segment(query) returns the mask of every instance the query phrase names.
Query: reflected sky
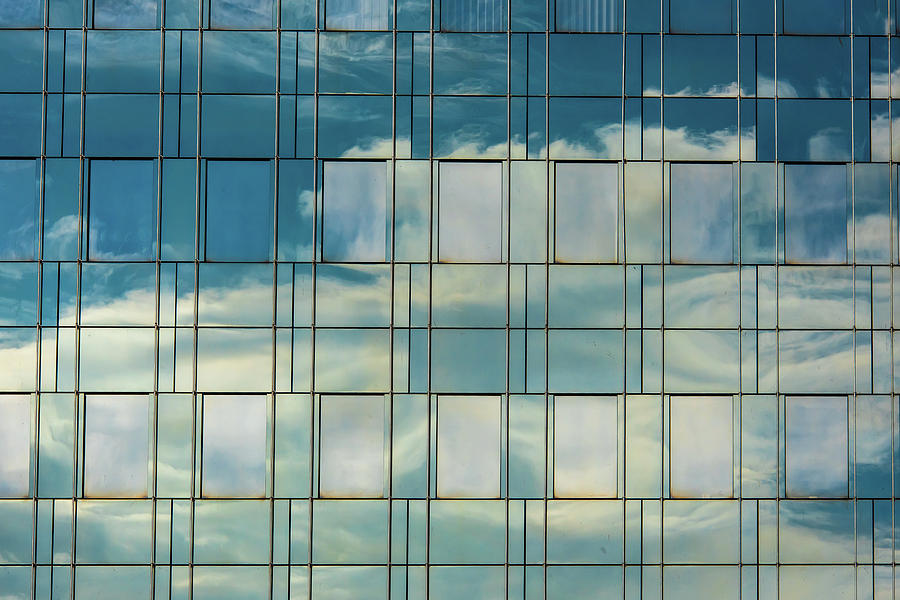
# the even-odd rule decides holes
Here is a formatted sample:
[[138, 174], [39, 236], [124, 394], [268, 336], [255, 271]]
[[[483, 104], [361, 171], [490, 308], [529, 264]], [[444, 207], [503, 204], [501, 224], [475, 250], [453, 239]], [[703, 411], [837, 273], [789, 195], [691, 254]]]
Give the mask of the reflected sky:
[[266, 464], [267, 412], [265, 396], [205, 396], [203, 410], [203, 478], [202, 485], [203, 495], [208, 497], [235, 496], [262, 496], [266, 489]]
[[614, 163], [560, 163], [556, 167], [555, 226], [555, 251], [557, 262], [615, 262], [618, 252], [618, 228], [619, 196], [618, 165]]
[[616, 497], [617, 487], [618, 439], [617, 399], [613, 396], [606, 397], [558, 396], [554, 399], [554, 453], [553, 457], [554, 473], [554, 497]]
[[379, 497], [383, 495], [384, 485], [384, 398], [380, 396], [326, 396], [321, 399], [320, 430], [320, 467], [319, 490], [322, 497]]
[[501, 234], [502, 230], [501, 211], [503, 181], [501, 163], [473, 163], [441, 162], [440, 166], [439, 217], [440, 222], [439, 237], [439, 255], [442, 262], [499, 262], [501, 258]]
[[324, 169], [324, 259], [335, 261], [384, 261], [386, 254], [386, 234], [388, 210], [387, 201], [387, 178], [386, 163], [382, 162], [326, 162]]
[[0, 395], [0, 453], [5, 458], [0, 465], [0, 497], [20, 497], [28, 494], [30, 480], [32, 421], [31, 397], [26, 395]]
[[110, 260], [145, 260], [154, 258], [156, 246], [156, 162], [151, 160], [119, 161], [95, 160], [90, 163], [90, 222], [89, 255], [91, 259]]
[[231, 29], [252, 28], [271, 28], [273, 24], [273, 13], [274, 3], [270, 0], [211, 0], [211, 9], [210, 22], [213, 27]]
[[94, 27], [113, 28], [153, 28], [157, 26], [158, 22], [159, 0], [94, 0], [93, 4], [94, 10], [93, 21]]
[[833, 263], [845, 263], [847, 258], [848, 173], [845, 165], [798, 165], [784, 166], [785, 206], [785, 255], [788, 262]]
[[670, 485], [672, 495], [676, 497], [731, 497], [733, 493], [733, 405], [731, 397], [672, 397], [670, 415]]
[[[4, 259], [23, 259], [32, 258], [36, 252], [37, 224], [36, 165], [34, 160], [0, 160], [0, 210], [4, 216], [0, 230], [0, 256]], [[32, 198], [36, 199], [32, 202], [28, 202]]]
[[86, 496], [109, 497], [146, 497], [148, 490], [149, 446], [149, 396], [105, 396], [95, 395], [88, 397], [85, 410], [85, 428], [84, 449], [85, 457], [84, 492]]
[[670, 191], [671, 223], [671, 257], [673, 262], [698, 262], [725, 263], [733, 261], [733, 229], [734, 197], [733, 168], [731, 164], [673, 164], [671, 168]]
[[787, 495], [794, 497], [846, 497], [848, 493], [848, 446], [847, 397], [804, 397], [788, 398], [785, 403], [785, 435], [786, 441], [785, 462]]
[[437, 477], [438, 495], [442, 497], [496, 497], [500, 495], [500, 472], [497, 467], [500, 463], [500, 399], [495, 396], [442, 396], [439, 400], [437, 443]]

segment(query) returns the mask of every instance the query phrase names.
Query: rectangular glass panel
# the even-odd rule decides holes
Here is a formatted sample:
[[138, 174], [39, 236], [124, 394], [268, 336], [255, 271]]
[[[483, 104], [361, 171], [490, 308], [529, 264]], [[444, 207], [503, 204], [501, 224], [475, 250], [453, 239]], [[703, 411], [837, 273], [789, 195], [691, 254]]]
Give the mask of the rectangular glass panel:
[[388, 219], [386, 162], [349, 162], [326, 162], [324, 168], [323, 233], [324, 259], [331, 261], [384, 261], [387, 255], [386, 247]]
[[613, 32], [621, 30], [623, 9], [621, 0], [556, 0], [556, 31], [583, 32]]
[[618, 250], [618, 232], [619, 194], [618, 165], [614, 163], [558, 163], [556, 167], [555, 224], [555, 250], [556, 260], [562, 262], [616, 262]]
[[384, 464], [385, 415], [383, 396], [323, 396], [321, 400], [320, 427], [320, 451], [319, 492], [322, 497], [381, 497], [384, 492], [385, 469]]
[[554, 400], [554, 447], [553, 451], [554, 479], [554, 497], [615, 497], [617, 493], [618, 435], [617, 398], [613, 396], [557, 396]]
[[437, 460], [437, 479], [438, 495], [442, 497], [498, 497], [500, 493], [500, 447], [501, 441], [500, 418], [500, 399], [495, 396], [443, 396], [438, 399]]
[[439, 259], [443, 262], [501, 262], [502, 200], [502, 167], [500, 163], [441, 162], [439, 169], [439, 229], [438, 233], [439, 247]]
[[785, 473], [787, 495], [791, 497], [848, 497], [848, 431], [847, 396], [832, 396], [812, 397], [792, 397], [785, 400]]
[[384, 30], [390, 27], [391, 4], [386, 0], [332, 0], [327, 3], [325, 18], [326, 29], [364, 30]]
[[98, 396], [88, 396], [85, 408], [84, 469], [84, 495], [99, 497], [142, 497], [148, 495], [148, 472], [150, 456], [149, 425], [150, 417], [149, 396]]
[[733, 497], [733, 401], [731, 397], [693, 397], [679, 396], [671, 398], [670, 409], [670, 485], [672, 497]]
[[93, 160], [90, 164], [90, 203], [89, 258], [95, 260], [147, 260], [156, 257], [156, 162], [149, 160]]
[[733, 261], [734, 170], [732, 164], [672, 164], [671, 169], [670, 200], [671, 214], [671, 262], [729, 263]]
[[785, 242], [785, 257], [787, 262], [839, 264], [847, 263], [847, 225], [849, 210], [848, 172], [845, 165], [797, 165], [784, 166]]
[[265, 261], [271, 258], [274, 235], [272, 219], [274, 204], [271, 189], [272, 172], [269, 161], [209, 161], [207, 165], [206, 204], [205, 259], [220, 261]]
[[265, 396], [204, 396], [203, 403], [202, 493], [204, 497], [262, 496], [266, 489], [267, 423], [267, 404]]
[[31, 475], [32, 414], [31, 405], [31, 395], [0, 395], [0, 453], [3, 457], [0, 467], [0, 497], [23, 497], [29, 494]]

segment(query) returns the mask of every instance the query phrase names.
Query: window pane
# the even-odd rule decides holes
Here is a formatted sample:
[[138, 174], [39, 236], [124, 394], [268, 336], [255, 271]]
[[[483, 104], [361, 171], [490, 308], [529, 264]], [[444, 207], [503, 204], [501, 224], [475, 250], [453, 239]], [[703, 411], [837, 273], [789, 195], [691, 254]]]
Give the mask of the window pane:
[[273, 200], [271, 192], [271, 167], [269, 161], [208, 161], [207, 166], [206, 217], [206, 259], [220, 261], [265, 261], [270, 259], [273, 245]]
[[22, 497], [28, 495], [31, 470], [31, 440], [32, 434], [31, 397], [27, 395], [0, 395], [0, 454], [4, 458], [0, 463], [0, 497]]
[[330, 0], [326, 6], [326, 29], [363, 30], [384, 30], [390, 28], [390, 15], [391, 7], [388, 0]]
[[160, 34], [155, 31], [89, 31], [86, 46], [86, 89], [96, 92], [155, 92], [159, 90], [160, 68]]
[[90, 260], [152, 260], [156, 255], [156, 161], [147, 160], [125, 161], [95, 160], [90, 162], [90, 224], [88, 246]]
[[155, 94], [87, 94], [85, 98], [84, 119], [84, 154], [92, 156], [101, 156], [144, 157], [157, 155], [159, 146], [159, 96]]
[[848, 425], [847, 398], [843, 396], [827, 396], [823, 397], [801, 397], [787, 398], [785, 402], [785, 474], [787, 495], [791, 497], [848, 497]]
[[264, 495], [266, 488], [267, 419], [267, 401], [265, 396], [205, 396], [203, 400], [202, 471], [202, 496], [207, 497], [258, 497]]
[[733, 207], [734, 199], [733, 168], [731, 164], [672, 164], [670, 193], [671, 215], [671, 261], [676, 262], [728, 263], [733, 261]]
[[158, 0], [94, 0], [94, 27], [101, 28], [156, 28], [158, 21]]
[[612, 32], [621, 31], [622, 25], [622, 0], [556, 0], [556, 30], [571, 32]]
[[817, 0], [784, 0], [784, 33], [816, 33], [839, 34], [846, 32], [847, 7], [849, 3], [844, 0], [833, 0], [826, 2], [821, 2]]
[[617, 259], [618, 241], [618, 218], [619, 202], [618, 165], [614, 163], [564, 163], [556, 165], [556, 189], [555, 250], [556, 260], [563, 262], [613, 262]]
[[733, 0], [671, 0], [669, 7], [669, 27], [672, 33], [732, 33], [734, 29], [735, 17], [735, 8]]
[[445, 31], [464, 31], [477, 32], [504, 31], [507, 27], [507, 19], [506, 12], [507, 4], [506, 0], [435, 0], [440, 1], [441, 29]]
[[738, 71], [737, 48], [737, 38], [723, 36], [672, 35], [665, 37], [664, 62], [665, 94], [670, 95], [693, 96], [736, 96], [738, 91], [737, 79]]
[[501, 163], [488, 163], [442, 162], [440, 166], [439, 189], [439, 260], [446, 262], [501, 262], [502, 167]]
[[87, 396], [85, 411], [84, 466], [84, 495], [98, 497], [143, 497], [148, 495], [149, 437], [149, 423], [150, 417], [149, 396]]
[[670, 407], [670, 484], [672, 497], [731, 497], [733, 493], [733, 402], [731, 397], [672, 397]]
[[442, 497], [478, 497], [491, 498], [500, 496], [500, 399], [495, 396], [443, 396], [438, 399], [437, 464], [437, 479], [438, 495]]
[[267, 29], [273, 27], [273, 16], [274, 0], [211, 0], [211, 13], [210, 20], [212, 28], [235, 29]]
[[36, 160], [0, 160], [0, 259], [32, 259], [36, 253], [37, 237], [38, 202]]
[[839, 264], [847, 262], [847, 227], [849, 199], [847, 166], [842, 165], [784, 165], [785, 201], [785, 257], [788, 262], [803, 263], [824, 263]]
[[5, 27], [29, 27], [40, 26], [43, 21], [42, 17], [43, 13], [43, 2], [40, 0], [7, 0], [0, 3], [0, 26]]
[[321, 401], [320, 430], [320, 459], [319, 492], [322, 497], [382, 497], [384, 492], [384, 428], [385, 421], [383, 396], [323, 396]]
[[554, 398], [554, 452], [553, 456], [554, 474], [554, 497], [615, 497], [617, 493], [617, 473], [618, 453], [617, 436], [618, 426], [616, 397], [580, 396], [561, 397]]
[[384, 261], [386, 256], [387, 222], [387, 170], [385, 162], [326, 162], [324, 168], [324, 231], [323, 240], [325, 261]]

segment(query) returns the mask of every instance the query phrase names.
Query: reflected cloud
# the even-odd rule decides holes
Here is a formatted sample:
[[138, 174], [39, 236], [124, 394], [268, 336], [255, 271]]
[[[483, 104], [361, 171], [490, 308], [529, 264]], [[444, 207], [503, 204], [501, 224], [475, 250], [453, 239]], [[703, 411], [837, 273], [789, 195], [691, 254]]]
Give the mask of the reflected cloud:
[[669, 500], [665, 502], [663, 513], [663, 539], [667, 541], [664, 546], [663, 562], [681, 564], [705, 563], [710, 564], [737, 564], [740, 558], [740, 503], [736, 501]]
[[500, 464], [501, 441], [500, 426], [500, 399], [495, 396], [441, 396], [438, 401], [439, 412], [437, 438], [437, 483], [438, 495], [442, 497], [498, 497], [500, 493], [500, 473], [496, 466]]
[[787, 495], [793, 497], [847, 497], [849, 492], [848, 483], [848, 431], [847, 398], [843, 396], [801, 397], [788, 398], [785, 403], [785, 463]]
[[85, 464], [84, 477], [84, 492], [86, 496], [107, 497], [143, 497], [148, 495], [148, 471], [150, 467], [149, 424], [151, 412], [149, 396], [111, 396], [93, 395], [87, 397], [85, 410], [84, 457]]
[[319, 492], [322, 497], [381, 497], [384, 493], [385, 471], [384, 465], [385, 443], [384, 396], [321, 396], [319, 433], [320, 457]]
[[246, 496], [251, 497], [262, 496], [266, 490], [267, 420], [267, 397], [261, 396], [204, 396], [203, 401], [203, 442], [202, 491], [204, 497]]

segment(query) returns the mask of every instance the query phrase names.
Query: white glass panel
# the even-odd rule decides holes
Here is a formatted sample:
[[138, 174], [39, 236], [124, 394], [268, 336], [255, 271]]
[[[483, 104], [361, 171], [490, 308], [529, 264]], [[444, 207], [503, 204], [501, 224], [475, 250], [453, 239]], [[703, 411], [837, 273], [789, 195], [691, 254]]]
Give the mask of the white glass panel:
[[20, 497], [28, 495], [30, 474], [31, 424], [31, 404], [29, 395], [0, 395], [0, 457], [0, 497]]
[[554, 401], [554, 497], [615, 497], [617, 492], [617, 397], [577, 396], [564, 397], [557, 396]]
[[556, 168], [556, 219], [555, 252], [557, 261], [572, 262], [614, 262], [617, 256], [618, 206], [618, 165], [614, 163], [559, 163]]
[[733, 491], [733, 402], [731, 397], [672, 397], [670, 404], [670, 489], [673, 497], [732, 497]]
[[498, 497], [500, 493], [500, 398], [495, 396], [443, 396], [439, 400], [437, 451], [437, 477], [438, 495], [444, 497]]
[[444, 162], [440, 164], [439, 229], [439, 257], [441, 261], [458, 262], [501, 262], [502, 167], [501, 163], [488, 163]]
[[146, 497], [148, 490], [149, 443], [149, 396], [87, 396], [85, 413], [84, 464], [84, 492], [85, 496], [114, 497]]
[[321, 497], [382, 497], [384, 492], [384, 398], [380, 396], [323, 396], [321, 402], [320, 425], [320, 464], [319, 489]]
[[235, 496], [239, 497], [262, 496], [265, 492], [266, 475], [267, 405], [266, 396], [206, 396], [203, 400], [203, 437], [202, 491], [204, 497], [222, 497]]

